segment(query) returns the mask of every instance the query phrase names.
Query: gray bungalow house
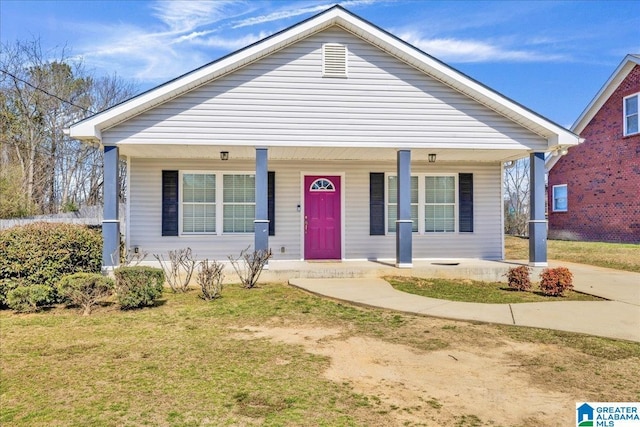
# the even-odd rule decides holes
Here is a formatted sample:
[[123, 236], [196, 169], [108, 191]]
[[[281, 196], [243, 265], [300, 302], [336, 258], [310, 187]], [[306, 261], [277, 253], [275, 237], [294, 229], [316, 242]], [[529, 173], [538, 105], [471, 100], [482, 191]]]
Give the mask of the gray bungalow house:
[[529, 155], [531, 160], [532, 213], [530, 224], [530, 262], [534, 265], [546, 265], [545, 175], [544, 154], [578, 144], [577, 136], [337, 5], [298, 24], [70, 126], [70, 136], [103, 147], [105, 155], [104, 183], [104, 268], [117, 267], [120, 238], [117, 205], [118, 158], [126, 158], [129, 176], [125, 246], [155, 253], [189, 247], [201, 257], [222, 259], [247, 247], [273, 250], [273, 260], [394, 260], [398, 267], [412, 268], [413, 260], [463, 258], [500, 259], [504, 258], [502, 180], [504, 163]]

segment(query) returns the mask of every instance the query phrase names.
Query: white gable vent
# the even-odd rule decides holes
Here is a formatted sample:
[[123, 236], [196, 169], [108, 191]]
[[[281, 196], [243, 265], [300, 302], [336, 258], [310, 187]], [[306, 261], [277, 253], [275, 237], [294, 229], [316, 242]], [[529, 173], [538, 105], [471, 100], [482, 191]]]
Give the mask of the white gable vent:
[[323, 77], [347, 77], [347, 48], [345, 45], [334, 43], [327, 43], [323, 45]]

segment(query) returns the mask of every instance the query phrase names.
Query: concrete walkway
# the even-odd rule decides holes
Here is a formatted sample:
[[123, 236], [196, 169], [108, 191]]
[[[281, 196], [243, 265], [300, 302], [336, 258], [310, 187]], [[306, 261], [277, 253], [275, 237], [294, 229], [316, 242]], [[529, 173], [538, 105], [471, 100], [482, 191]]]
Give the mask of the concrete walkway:
[[570, 269], [574, 276], [574, 290], [602, 297], [610, 300], [590, 302], [568, 301], [508, 304], [492, 304], [457, 302], [424, 297], [397, 291], [387, 282], [378, 278], [302, 278], [290, 279], [289, 284], [319, 295], [362, 305], [388, 309], [409, 313], [453, 319], [552, 329], [640, 342], [640, 273], [633, 273], [578, 264], [550, 262], [551, 267], [561, 265]]

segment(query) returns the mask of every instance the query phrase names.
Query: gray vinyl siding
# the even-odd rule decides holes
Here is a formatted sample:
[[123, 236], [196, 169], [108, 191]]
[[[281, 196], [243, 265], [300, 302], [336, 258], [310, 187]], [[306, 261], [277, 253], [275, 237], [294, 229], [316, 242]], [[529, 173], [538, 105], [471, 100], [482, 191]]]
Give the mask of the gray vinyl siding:
[[[395, 259], [395, 235], [369, 236], [369, 172], [395, 173], [395, 162], [374, 163], [351, 161], [333, 162], [322, 165], [317, 162], [301, 162], [269, 161], [269, 171], [276, 171], [276, 235], [269, 238], [269, 244], [273, 251], [275, 260], [302, 259], [301, 219], [303, 214], [296, 207], [303, 204], [301, 183], [303, 173], [316, 174], [344, 174], [343, 188], [345, 204], [343, 221], [346, 259]], [[170, 159], [130, 159], [130, 217], [127, 246], [137, 246], [150, 254], [166, 254], [169, 250], [190, 247], [198, 258], [226, 260], [228, 255], [237, 253], [253, 243], [253, 234], [227, 235], [209, 235], [166, 237], [161, 236], [161, 170], [253, 171], [256, 167], [253, 162]], [[471, 258], [500, 259], [502, 254], [502, 234], [501, 217], [502, 205], [500, 165], [429, 166], [429, 173], [454, 173], [465, 172], [474, 174], [474, 233], [430, 233], [413, 236], [413, 259], [430, 258]], [[425, 172], [424, 167], [416, 167], [412, 172]]]
[[[395, 143], [418, 147], [427, 145], [451, 148], [498, 149], [545, 149], [547, 144], [546, 140], [351, 34], [334, 26], [192, 91], [103, 132], [103, 143], [110, 144], [122, 142], [148, 144], [215, 144], [298, 145], [302, 140], [306, 144], [352, 146], [376, 146]], [[322, 78], [322, 45], [327, 42], [342, 43], [349, 47], [348, 78]]]

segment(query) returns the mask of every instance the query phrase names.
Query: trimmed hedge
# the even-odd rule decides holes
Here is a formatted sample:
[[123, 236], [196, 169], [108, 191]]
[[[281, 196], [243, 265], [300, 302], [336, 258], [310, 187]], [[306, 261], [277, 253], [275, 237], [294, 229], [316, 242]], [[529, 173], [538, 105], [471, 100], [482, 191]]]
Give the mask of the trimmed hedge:
[[25, 284], [19, 279], [0, 279], [0, 308], [4, 308], [8, 307], [8, 293], [12, 290]]
[[99, 229], [91, 228], [83, 225], [52, 223], [46, 223], [41, 222], [27, 225], [14, 227], [0, 232], [0, 279], [21, 279], [25, 285], [45, 285], [53, 287], [60, 278], [66, 275], [78, 272], [90, 272], [97, 273], [101, 272], [102, 254], [102, 237]]
[[43, 285], [28, 285], [14, 288], [7, 293], [7, 305], [12, 309], [18, 312], [32, 312], [39, 311], [42, 306], [46, 306], [52, 304], [54, 301], [54, 290], [51, 286]]
[[84, 315], [89, 315], [93, 307], [97, 305], [99, 301], [111, 295], [114, 287], [114, 280], [97, 273], [77, 273], [63, 277], [57, 285], [58, 294], [64, 301], [82, 308]]
[[115, 292], [119, 303], [122, 309], [131, 309], [154, 305], [156, 299], [162, 295], [165, 279], [163, 269], [140, 266], [133, 267], [120, 267], [114, 271], [115, 279]]

